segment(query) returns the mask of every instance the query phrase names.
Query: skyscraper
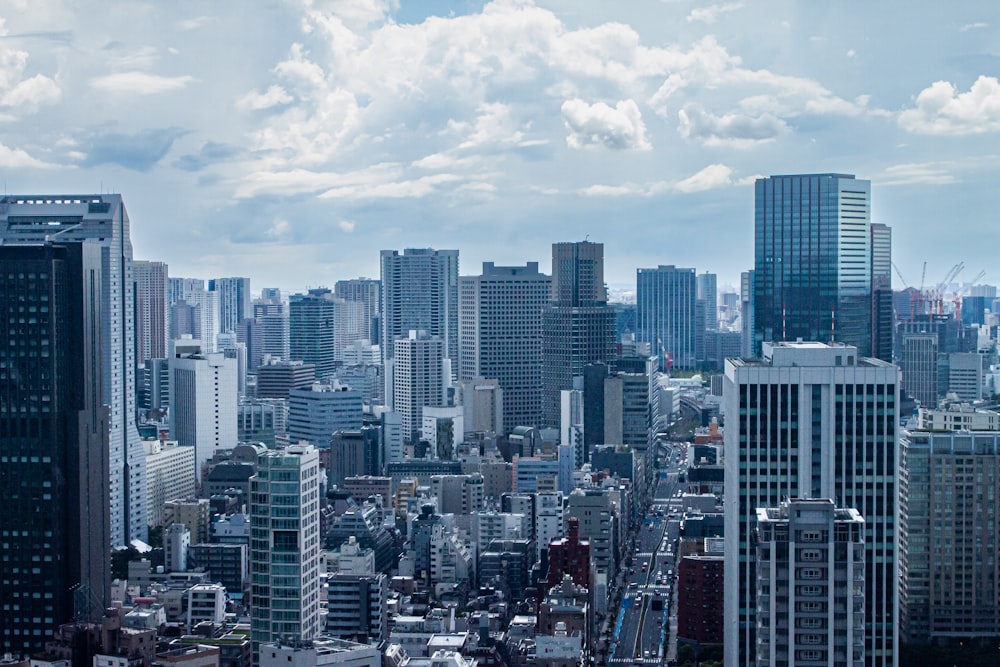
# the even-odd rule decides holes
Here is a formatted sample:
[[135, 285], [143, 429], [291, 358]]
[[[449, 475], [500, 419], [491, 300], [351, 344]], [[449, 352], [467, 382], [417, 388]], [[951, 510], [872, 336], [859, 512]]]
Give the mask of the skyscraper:
[[393, 404], [402, 417], [403, 434], [407, 443], [421, 427], [423, 407], [443, 407], [447, 383], [445, 376], [445, 345], [444, 341], [423, 331], [411, 331], [407, 338], [394, 340], [395, 357], [391, 364], [393, 371]]
[[872, 356], [872, 236], [870, 218], [870, 181], [857, 179], [851, 174], [781, 175], [758, 179], [755, 186], [755, 353], [760, 352], [762, 342], [803, 340], [827, 342], [836, 341], [856, 346], [862, 356]]
[[0, 199], [0, 242], [4, 245], [45, 242], [52, 239], [62, 242], [94, 240], [101, 246], [102, 266], [101, 286], [102, 330], [99, 340], [103, 348], [103, 403], [110, 406], [109, 435], [109, 460], [110, 532], [112, 545], [126, 545], [131, 538], [145, 539], [147, 530], [145, 496], [145, 454], [135, 424], [135, 359], [134, 284], [132, 250], [129, 233], [129, 219], [121, 195], [7, 195]]
[[0, 306], [10, 321], [0, 332], [0, 488], [5, 498], [0, 520], [3, 556], [0, 561], [0, 643], [4, 652], [27, 654], [42, 650], [59, 624], [75, 620], [96, 620], [110, 600], [110, 577], [107, 564], [110, 539], [109, 484], [109, 412], [104, 402], [105, 348], [102, 344], [101, 249], [97, 242], [0, 247]]
[[149, 359], [166, 357], [166, 344], [169, 325], [167, 295], [168, 265], [162, 262], [136, 260], [134, 264], [136, 327], [135, 335], [137, 364]]
[[751, 270], [741, 273], [740, 303], [741, 333], [741, 339], [742, 357], [747, 358], [754, 356], [754, 333], [756, 329], [754, 311], [755, 272]]
[[871, 226], [871, 273], [872, 307], [872, 348], [871, 355], [884, 361], [892, 361], [893, 343], [894, 311], [892, 284], [891, 228], [886, 225], [874, 223]]
[[241, 322], [248, 318], [252, 317], [252, 310], [250, 288], [250, 279], [245, 277], [226, 277], [208, 280], [208, 291], [218, 292], [219, 308], [219, 332], [236, 332]]
[[481, 276], [464, 276], [459, 279], [459, 379], [465, 381], [481, 378], [495, 378], [503, 389], [503, 425], [508, 433], [517, 426], [540, 426], [542, 421], [542, 312], [549, 301], [551, 293], [551, 278], [538, 271], [538, 262], [530, 262], [523, 266], [498, 267], [491, 262], [484, 262]]
[[[281, 299], [279, 290], [268, 291], [268, 296], [253, 302], [254, 318], [259, 326], [260, 354], [261, 359], [265, 354], [286, 361], [290, 360], [290, 327], [288, 305]], [[252, 356], [256, 356], [255, 349]]]
[[365, 337], [369, 339], [372, 344], [379, 344], [381, 332], [380, 312], [381, 304], [381, 283], [378, 279], [359, 278], [347, 280], [336, 281], [334, 292], [336, 296], [349, 302], [357, 302], [363, 304], [362, 311], [363, 315], [364, 329], [368, 332]]
[[333, 293], [327, 289], [313, 289], [304, 294], [293, 294], [289, 302], [289, 334], [291, 359], [315, 365], [316, 378], [325, 379], [331, 376], [335, 369], [335, 330], [334, 323], [337, 307]]
[[585, 367], [590, 363], [609, 362], [615, 358], [616, 312], [608, 305], [603, 273], [603, 244], [585, 241], [554, 243], [552, 247], [552, 301], [542, 311], [543, 380], [543, 425], [559, 428], [561, 412], [561, 391], [572, 388], [573, 377], [582, 375]]
[[260, 644], [278, 640], [312, 640], [320, 633], [320, 531], [319, 508], [320, 469], [318, 451], [312, 445], [300, 444], [262, 453], [258, 458], [256, 475], [252, 476], [249, 507], [251, 536], [250, 561], [253, 580], [251, 591], [251, 640], [256, 664]]
[[753, 541], [757, 509], [775, 507], [788, 498], [835, 499], [841, 507], [857, 509], [864, 521], [866, 601], [865, 665], [889, 667], [898, 661], [898, 606], [896, 565], [896, 455], [898, 411], [898, 368], [876, 359], [860, 357], [857, 347], [809, 342], [803, 343], [764, 343], [762, 360], [727, 359], [724, 387], [725, 413], [730, 416], [725, 433], [725, 552], [726, 608], [725, 647], [727, 665], [751, 665], [757, 650], [756, 556]]
[[705, 331], [711, 331], [718, 330], [718, 302], [717, 279], [716, 274], [706, 272], [696, 276], [697, 300], [703, 304], [704, 313]]
[[702, 342], [704, 337], [704, 315], [699, 322], [697, 300], [697, 283], [695, 269], [661, 265], [657, 268], [637, 269], [637, 339], [650, 345], [653, 354], [669, 357], [674, 368], [693, 369], [697, 367], [699, 332], [700, 328]]
[[394, 340], [407, 338], [410, 330], [421, 330], [440, 338], [444, 344], [444, 357], [451, 359], [458, 354], [458, 286], [459, 250], [405, 249], [402, 254], [395, 250], [381, 250], [382, 320], [381, 347], [384, 361], [394, 356]]
[[[170, 278], [170, 297], [177, 297], [171, 303], [171, 316], [175, 319], [171, 323], [172, 338], [177, 339], [187, 334], [200, 341], [204, 352], [214, 352], [216, 348], [216, 339], [220, 331], [220, 293], [206, 289], [204, 280], [196, 278]], [[182, 328], [180, 317], [190, 318], [190, 322], [185, 322]]]

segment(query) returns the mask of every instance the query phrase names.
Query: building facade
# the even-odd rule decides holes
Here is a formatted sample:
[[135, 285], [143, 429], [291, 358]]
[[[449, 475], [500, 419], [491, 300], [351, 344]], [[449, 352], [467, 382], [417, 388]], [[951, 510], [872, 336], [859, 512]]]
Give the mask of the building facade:
[[700, 333], [698, 324], [697, 285], [695, 269], [661, 265], [656, 268], [637, 268], [637, 340], [649, 344], [653, 353], [659, 355], [673, 367], [681, 369], [695, 369], [698, 363], [697, 342], [704, 339], [704, 316]]
[[152, 358], [166, 358], [166, 344], [169, 325], [167, 296], [168, 268], [167, 263], [137, 260], [133, 263], [135, 287], [135, 297], [136, 327], [135, 335], [136, 353], [136, 362], [140, 363]]

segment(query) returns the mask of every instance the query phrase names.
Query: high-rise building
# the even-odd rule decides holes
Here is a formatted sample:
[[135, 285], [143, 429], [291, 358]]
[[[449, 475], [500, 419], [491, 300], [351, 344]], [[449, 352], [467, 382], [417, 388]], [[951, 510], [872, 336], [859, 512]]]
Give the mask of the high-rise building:
[[653, 354], [661, 355], [665, 362], [678, 369], [695, 369], [698, 362], [698, 341], [704, 339], [704, 325], [699, 338], [699, 326], [696, 269], [662, 265], [656, 268], [637, 269], [637, 340], [650, 344]]
[[[288, 305], [280, 299], [280, 291], [276, 297], [272, 294], [278, 290], [268, 291], [270, 298], [264, 298], [254, 301], [254, 318], [260, 328], [260, 358], [266, 355], [286, 361], [290, 359], [290, 334]], [[252, 354], [256, 358], [256, 350], [252, 350]]]
[[309, 388], [291, 389], [288, 394], [288, 434], [291, 442], [306, 441], [321, 449], [326, 449], [334, 432], [341, 431], [357, 430], [362, 427], [363, 407], [360, 393], [346, 388], [338, 387], [316, 383]]
[[288, 306], [289, 318], [290, 358], [314, 365], [317, 378], [326, 379], [333, 374], [335, 367], [335, 355], [336, 347], [334, 323], [337, 307], [333, 294], [329, 289], [310, 289], [307, 294], [296, 294], [291, 296]]
[[871, 226], [871, 253], [872, 331], [871, 335], [872, 345], [871, 356], [887, 361], [892, 361], [894, 314], [892, 279], [891, 228], [886, 225], [874, 223]]
[[110, 600], [110, 578], [106, 559], [111, 538], [109, 520], [108, 408], [105, 404], [103, 327], [101, 248], [97, 243], [63, 243], [28, 246], [0, 245], [0, 308], [11, 315], [11, 325], [0, 329], [0, 487], [3, 491], [4, 508], [0, 515], [3, 556], [0, 560], [0, 645], [5, 653], [27, 654], [41, 651], [59, 625], [74, 620], [97, 620]]
[[[173, 296], [179, 294], [179, 298], [171, 303], [171, 317], [177, 320], [171, 322], [171, 338], [178, 339], [187, 334], [202, 343], [202, 348], [205, 353], [214, 352], [216, 348], [216, 338], [220, 332], [220, 292], [206, 290], [204, 279], [180, 278], [170, 278], [169, 282]], [[181, 318], [188, 321], [181, 323]]]
[[542, 313], [551, 298], [551, 278], [538, 271], [538, 262], [530, 262], [523, 266], [498, 267], [491, 262], [484, 262], [481, 276], [464, 276], [459, 279], [459, 379], [495, 378], [504, 390], [503, 423], [507, 433], [517, 426], [539, 427], [542, 423]]
[[903, 333], [901, 339], [899, 364], [901, 371], [901, 386], [909, 396], [919, 401], [922, 407], [933, 408], [937, 407], [938, 393], [938, 336], [933, 333]]
[[208, 290], [218, 293], [219, 309], [219, 332], [236, 332], [243, 321], [253, 316], [250, 289], [250, 279], [245, 277], [226, 277], [208, 280]]
[[458, 286], [459, 250], [405, 249], [402, 254], [394, 250], [382, 250], [381, 255], [382, 317], [380, 342], [384, 360], [392, 359], [395, 352], [394, 341], [406, 338], [411, 330], [421, 330], [441, 339], [444, 345], [444, 358], [454, 359], [458, 352]]
[[238, 396], [237, 365], [235, 360], [226, 358], [223, 352], [203, 353], [199, 341], [185, 339], [171, 342], [171, 355], [169, 359], [170, 389], [170, 416], [171, 436], [182, 446], [195, 447], [195, 474], [197, 480], [201, 480], [202, 467], [209, 461], [217, 450], [232, 448], [238, 444], [237, 414]]
[[757, 179], [755, 187], [755, 353], [759, 353], [762, 342], [803, 340], [826, 342], [836, 341], [856, 346], [863, 357], [872, 356], [872, 236], [870, 218], [871, 182], [846, 174], [780, 175]]
[[402, 415], [403, 436], [409, 442], [422, 425], [422, 411], [424, 407], [439, 407], [445, 405], [445, 390], [447, 386], [445, 375], [445, 344], [443, 340], [424, 331], [411, 331], [408, 338], [396, 338], [394, 343], [395, 355], [391, 365], [393, 369], [393, 406]]
[[167, 298], [168, 266], [162, 262], [136, 260], [133, 265], [135, 297], [136, 328], [135, 332], [136, 358], [137, 364], [149, 359], [166, 357], [166, 344], [169, 327]]
[[901, 629], [905, 641], [916, 644], [963, 641], [992, 641], [1000, 624], [1000, 581], [996, 575], [1000, 533], [996, 519], [1000, 514], [1000, 435], [996, 432], [984, 433], [925, 431], [906, 432], [901, 439], [900, 506], [900, 578], [902, 586]]
[[320, 634], [320, 576], [321, 566], [319, 505], [320, 471], [318, 451], [311, 444], [295, 444], [279, 450], [269, 450], [258, 456], [257, 473], [252, 477], [249, 509], [251, 530], [250, 559], [252, 577], [251, 596], [251, 637], [255, 657], [261, 644], [281, 639], [303, 641], [315, 639]]
[[727, 359], [724, 393], [725, 412], [729, 417], [725, 434], [725, 549], [726, 611], [725, 646], [727, 665], [751, 665], [757, 650], [756, 554], [753, 543], [758, 508], [778, 507], [787, 498], [836, 498], [839, 505], [857, 509], [864, 521], [866, 600], [865, 665], [887, 667], [898, 662], [898, 602], [895, 570], [897, 535], [895, 523], [898, 402], [898, 368], [874, 358], [861, 358], [855, 346], [806, 343], [764, 343], [762, 360]]
[[742, 357], [751, 358], [754, 354], [754, 332], [756, 328], [754, 312], [755, 272], [752, 270], [741, 273], [740, 305], [741, 339]]
[[373, 344], [379, 344], [381, 332], [380, 312], [381, 304], [381, 282], [379, 280], [363, 278], [336, 281], [334, 292], [336, 296], [349, 302], [363, 303], [362, 309], [364, 330], [368, 332], [365, 337]]
[[561, 413], [561, 390], [573, 389], [573, 377], [582, 375], [587, 364], [612, 361], [616, 355], [616, 313], [608, 304], [603, 275], [603, 244], [585, 241], [552, 244], [552, 302], [542, 310], [542, 337], [543, 421], [546, 426], [559, 427]]
[[0, 199], [0, 243], [7, 245], [44, 242], [56, 238], [61, 242], [93, 240], [101, 245], [102, 263], [101, 295], [102, 331], [99, 340], [103, 348], [103, 403], [109, 406], [110, 532], [112, 545], [123, 546], [133, 538], [145, 539], [147, 530], [144, 460], [145, 455], [135, 424], [135, 383], [136, 379], [133, 263], [128, 216], [121, 195], [45, 195], [33, 196], [7, 195]]
[[756, 555], [757, 567], [756, 594], [758, 627], [755, 665], [759, 667], [785, 665], [808, 667], [835, 664], [863, 667], [865, 627], [865, 574], [864, 521], [856, 509], [838, 509], [830, 499], [793, 499], [774, 508], [758, 507], [756, 511]]

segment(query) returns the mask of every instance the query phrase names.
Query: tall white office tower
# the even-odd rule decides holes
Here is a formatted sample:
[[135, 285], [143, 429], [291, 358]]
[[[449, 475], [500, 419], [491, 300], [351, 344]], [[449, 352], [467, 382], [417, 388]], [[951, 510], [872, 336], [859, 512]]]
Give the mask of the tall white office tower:
[[362, 329], [366, 332], [364, 338], [370, 340], [372, 344], [379, 344], [381, 333], [380, 311], [381, 305], [381, 284], [380, 280], [364, 278], [349, 279], [335, 282], [334, 292], [337, 297], [349, 302], [361, 304]]
[[253, 578], [251, 593], [251, 636], [254, 664], [257, 664], [260, 644], [279, 640], [304, 641], [316, 638], [320, 632], [320, 586], [321, 547], [319, 509], [320, 470], [318, 449], [308, 444], [295, 444], [282, 449], [266, 451], [258, 457], [256, 474], [250, 479], [250, 568]]
[[[281, 300], [279, 291], [273, 288], [266, 291], [267, 296], [253, 302], [254, 318], [260, 329], [260, 356], [269, 355], [273, 358], [279, 358], [283, 361], [290, 361], [290, 325], [288, 304]], [[252, 350], [252, 357], [258, 357], [256, 350]]]
[[864, 666], [865, 606], [865, 575], [864, 522], [857, 510], [836, 508], [831, 499], [791, 499], [775, 508], [756, 509], [757, 605], [757, 641], [755, 666], [760, 667], [791, 665], [806, 667], [837, 665], [860, 667]]
[[458, 284], [459, 250], [405, 249], [401, 254], [394, 250], [381, 250], [382, 322], [381, 347], [384, 363], [394, 356], [394, 341], [407, 338], [411, 330], [421, 330], [441, 339], [444, 344], [444, 356], [452, 360], [458, 353]]
[[136, 363], [142, 363], [149, 359], [157, 358], [161, 359], [166, 357], [166, 344], [169, 328], [167, 295], [168, 273], [168, 265], [162, 262], [135, 260], [134, 264], [135, 300], [135, 325]]
[[725, 611], [725, 665], [752, 665], [757, 648], [756, 552], [753, 543], [758, 508], [773, 508], [789, 498], [833, 498], [838, 506], [857, 509], [865, 523], [866, 611], [865, 664], [871, 667], [887, 667], [898, 664], [898, 603], [896, 505], [897, 472], [898, 368], [874, 358], [859, 358], [856, 346], [801, 341], [797, 343], [764, 343], [761, 360], [727, 359], [723, 398], [727, 417], [725, 436]]
[[104, 402], [110, 406], [109, 436], [110, 498], [110, 532], [112, 546], [124, 546], [133, 538], [146, 539], [145, 453], [135, 425], [135, 380], [136, 376], [133, 259], [128, 217], [121, 194], [100, 195], [6, 195], [0, 199], [0, 244], [9, 245], [57, 240], [66, 242], [91, 240], [100, 244], [102, 257], [101, 306], [103, 314], [101, 343], [104, 347]]
[[240, 325], [244, 320], [253, 316], [252, 310], [250, 288], [250, 279], [245, 277], [225, 277], [208, 280], [208, 287], [209, 291], [217, 292], [219, 301], [219, 326], [220, 332], [236, 332]]
[[542, 405], [542, 313], [551, 298], [551, 277], [538, 271], [538, 262], [530, 262], [523, 266], [496, 266], [491, 262], [484, 262], [481, 276], [462, 276], [459, 280], [459, 347], [458, 374], [460, 381], [478, 378], [495, 378], [504, 390], [504, 423], [505, 435], [518, 426], [539, 427], [543, 422]]
[[217, 450], [235, 447], [238, 443], [237, 411], [238, 397], [238, 360], [226, 357], [224, 352], [204, 353], [198, 340], [183, 339], [171, 342], [169, 363], [170, 427], [172, 437], [181, 445], [195, 447], [195, 474], [197, 480], [201, 480], [202, 468]]
[[445, 405], [445, 391], [448, 385], [445, 375], [444, 341], [423, 331], [410, 331], [408, 338], [395, 340], [395, 358], [393, 362], [393, 386], [395, 410], [401, 414], [404, 440], [409, 443], [422, 424], [422, 412], [424, 407], [439, 407]]

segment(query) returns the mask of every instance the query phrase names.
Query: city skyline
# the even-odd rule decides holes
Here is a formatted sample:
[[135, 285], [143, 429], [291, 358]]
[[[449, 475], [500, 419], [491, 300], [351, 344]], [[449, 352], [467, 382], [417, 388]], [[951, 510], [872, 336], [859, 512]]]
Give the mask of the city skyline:
[[[498, 1], [282, 3], [243, 13], [237, 5], [160, 7], [155, 3], [128, 3], [115, 12], [91, 11], [94, 4], [12, 3], [0, 31], [4, 76], [0, 83], [0, 165], [8, 192], [125, 192], [134, 218], [136, 257], [168, 263], [174, 276], [251, 275], [255, 283], [297, 290], [359, 275], [377, 276], [378, 249], [412, 247], [459, 247], [466, 267], [536, 262], [548, 273], [546, 249], [552, 242], [590, 237], [607, 243], [607, 283], [631, 286], [635, 267], [674, 263], [718, 273], [720, 286], [738, 284], [739, 272], [752, 267], [752, 179], [764, 174], [845, 172], [873, 182], [872, 221], [895, 227], [895, 261], [910, 284], [918, 284], [923, 260], [933, 283], [960, 260], [974, 273], [989, 266], [991, 191], [997, 160], [991, 149], [1000, 121], [995, 67], [997, 8], [982, 5], [909, 7], [895, 2], [866, 8], [863, 22], [848, 6], [788, 2], [757, 9], [740, 3], [642, 2], [624, 4]], [[981, 235], [982, 244], [955, 244], [951, 230]]]

